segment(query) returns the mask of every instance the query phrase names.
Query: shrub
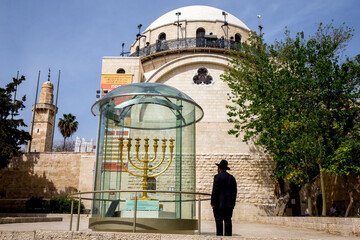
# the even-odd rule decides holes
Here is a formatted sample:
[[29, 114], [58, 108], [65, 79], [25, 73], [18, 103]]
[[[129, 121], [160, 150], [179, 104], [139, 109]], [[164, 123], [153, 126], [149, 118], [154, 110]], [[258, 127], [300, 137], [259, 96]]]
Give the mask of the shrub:
[[[74, 201], [73, 212], [76, 213], [77, 213], [78, 209], [79, 201], [68, 197], [57, 197], [59, 198], [54, 198], [50, 200], [49, 205], [49, 211], [52, 213], [71, 213], [71, 201]], [[80, 207], [81, 213], [85, 208], [82, 202]]]
[[26, 205], [26, 210], [27, 212], [36, 213], [42, 213], [47, 212], [47, 202], [45, 199], [44, 201], [42, 197], [33, 197], [26, 201], [25, 207]]
[[[45, 200], [44, 201], [42, 197], [33, 197], [26, 201], [26, 210], [27, 212], [36, 213], [71, 213], [71, 201], [74, 201], [73, 212], [73, 213], [77, 213], [79, 201], [72, 198], [66, 197], [60, 197], [54, 198], [49, 201]], [[83, 204], [83, 202], [80, 207], [82, 213], [85, 208]]]

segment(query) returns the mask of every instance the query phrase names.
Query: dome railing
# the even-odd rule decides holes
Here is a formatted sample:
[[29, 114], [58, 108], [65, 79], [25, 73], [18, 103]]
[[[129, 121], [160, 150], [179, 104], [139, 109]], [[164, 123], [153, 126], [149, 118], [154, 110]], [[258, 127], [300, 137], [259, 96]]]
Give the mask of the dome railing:
[[129, 55], [132, 57], [142, 57], [169, 50], [185, 49], [192, 48], [211, 48], [229, 50], [236, 50], [240, 48], [241, 44], [240, 42], [236, 42], [232, 40], [228, 40], [223, 38], [218, 38], [214, 37], [210, 37], [190, 38], [176, 40], [159, 40], [154, 44], [149, 45], [139, 49], [139, 50]]

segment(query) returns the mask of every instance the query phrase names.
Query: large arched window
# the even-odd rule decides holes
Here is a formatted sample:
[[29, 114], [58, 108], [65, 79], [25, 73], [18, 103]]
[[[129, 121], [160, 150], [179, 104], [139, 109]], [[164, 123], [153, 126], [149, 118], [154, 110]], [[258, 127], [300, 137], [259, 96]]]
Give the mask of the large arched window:
[[117, 74], [125, 74], [125, 70], [122, 68], [120, 68], [117, 70]]
[[196, 46], [199, 47], [204, 47], [205, 45], [205, 29], [202, 28], [198, 28], [196, 32]]
[[198, 38], [205, 37], [205, 29], [201, 28], [198, 28], [196, 32], [196, 37]]
[[236, 43], [240, 43], [241, 41], [241, 35], [237, 33], [236, 35], [235, 33], [235, 41]]
[[238, 32], [236, 35], [235, 33], [235, 39], [234, 44], [232, 49], [236, 50], [241, 48], [241, 36]]
[[199, 85], [208, 85], [212, 84], [213, 80], [213, 79], [208, 72], [208, 70], [207, 69], [202, 67], [203, 68], [199, 68], [196, 75], [193, 78], [193, 80], [194, 84]]
[[166, 40], [166, 34], [162, 32], [162, 33], [159, 34], [158, 39], [159, 40], [161, 41]]

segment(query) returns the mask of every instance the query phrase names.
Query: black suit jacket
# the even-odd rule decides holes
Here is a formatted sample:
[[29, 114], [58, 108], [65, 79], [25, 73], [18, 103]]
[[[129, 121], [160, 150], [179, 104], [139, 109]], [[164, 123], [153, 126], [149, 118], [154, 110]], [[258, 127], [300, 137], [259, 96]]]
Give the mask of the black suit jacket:
[[235, 204], [236, 197], [237, 191], [237, 186], [235, 178], [230, 174], [226, 172], [222, 172], [214, 176], [213, 188], [212, 190], [211, 201], [211, 205], [212, 205], [216, 208], [234, 208]]

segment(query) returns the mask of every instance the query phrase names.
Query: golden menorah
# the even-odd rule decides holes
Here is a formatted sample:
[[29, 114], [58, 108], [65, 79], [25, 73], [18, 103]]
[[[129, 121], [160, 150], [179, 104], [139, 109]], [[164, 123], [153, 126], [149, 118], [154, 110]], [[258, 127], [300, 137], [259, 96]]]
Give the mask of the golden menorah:
[[[130, 156], [130, 152], [132, 144], [131, 145], [132, 138], [120, 138], [119, 149], [120, 147], [120, 158], [123, 168], [130, 174], [134, 176], [143, 178], [143, 190], [147, 190], [148, 186], [148, 178], [156, 177], [164, 173], [169, 167], [172, 161], [173, 152], [174, 144], [173, 145], [174, 139], [169, 139], [170, 145], [169, 143], [170, 153], [170, 159], [167, 165], [163, 170], [158, 173], [153, 175], [149, 175], [147, 171], [152, 170], [159, 168], [163, 163], [165, 159], [165, 155], [167, 144], [166, 146], [167, 139], [162, 139], [162, 151], [163, 155], [161, 161], [156, 165], [152, 167], [149, 167], [149, 163], [151, 163], [155, 161], [157, 157], [157, 153], [158, 143], [159, 139], [155, 138], [153, 139], [154, 143], [153, 145], [154, 149], [154, 154], [153, 158], [149, 161], [148, 155], [149, 143], [149, 139], [147, 138], [144, 139], [145, 143], [144, 145], [145, 151], [145, 155], [143, 160], [139, 156], [140, 142], [141, 138], [136, 138], [136, 145], [135, 143], [136, 151], [136, 157], [139, 162], [143, 163], [143, 166], [140, 167], [133, 163]], [[136, 174], [132, 172], [128, 169], [129, 166], [126, 167], [123, 161], [123, 152], [124, 140], [128, 141], [127, 143], [128, 161], [131, 165], [137, 169], [145, 171], [142, 175], [140, 174]], [[152, 200], [147, 197], [147, 192], [143, 192], [142, 197], [138, 200]]]

